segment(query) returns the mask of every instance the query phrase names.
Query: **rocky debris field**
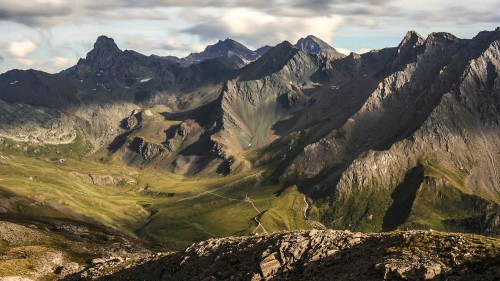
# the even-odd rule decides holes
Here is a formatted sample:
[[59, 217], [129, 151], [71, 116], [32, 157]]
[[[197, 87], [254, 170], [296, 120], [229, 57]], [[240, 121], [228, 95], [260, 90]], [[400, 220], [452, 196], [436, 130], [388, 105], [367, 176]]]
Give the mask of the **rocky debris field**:
[[321, 230], [278, 233], [269, 236], [211, 239], [191, 246], [185, 250], [170, 254], [159, 254], [127, 259], [113, 257], [97, 260], [81, 272], [68, 276], [68, 280], [96, 279], [105, 280], [495, 280], [500, 274], [500, 239], [480, 236], [461, 234], [451, 234], [428, 231], [414, 231], [367, 234], [345, 231]]
[[[146, 245], [105, 228], [73, 221], [52, 219], [53, 221], [34, 220], [30, 221], [20, 219], [16, 223], [4, 221], [0, 221], [0, 281], [23, 280], [59, 280], [76, 273], [80, 272], [90, 265], [97, 268], [102, 263], [106, 261], [106, 265], [110, 266], [130, 260], [151, 260], [150, 256], [157, 256], [144, 247]], [[115, 256], [120, 254], [115, 263], [113, 257], [109, 261], [98, 258], [102, 256]]]

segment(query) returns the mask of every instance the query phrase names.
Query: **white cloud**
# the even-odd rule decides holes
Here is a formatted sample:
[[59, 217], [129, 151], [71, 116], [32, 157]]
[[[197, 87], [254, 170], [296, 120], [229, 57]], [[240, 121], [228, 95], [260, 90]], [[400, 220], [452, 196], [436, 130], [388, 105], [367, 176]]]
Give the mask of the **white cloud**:
[[343, 48], [337, 48], [339, 47], [335, 48], [337, 51], [345, 55], [349, 55], [351, 52], [350, 50]]
[[[301, 37], [312, 34], [333, 45], [344, 47], [338, 51], [364, 53], [361, 47], [380, 48], [397, 45], [407, 30], [414, 29], [424, 34], [436, 31], [448, 31], [460, 37], [470, 38], [480, 30], [492, 30], [498, 26], [500, 4], [499, 0], [477, 0], [474, 5], [449, 0], [443, 1], [426, 0], [409, 2], [401, 6], [401, 1], [387, 0], [150, 0], [111, 0], [107, 1], [97, 0], [76, 1], [62, 0], [1, 0], [0, 5], [0, 51], [4, 58], [0, 65], [3, 70], [28, 66], [45, 70], [58, 70], [58, 64], [65, 68], [68, 62], [58, 58], [73, 58], [75, 62], [92, 48], [92, 44], [99, 35], [105, 34], [117, 40], [121, 47], [147, 54], [170, 54], [180, 56], [203, 50], [207, 44], [212, 44], [221, 39], [229, 38], [237, 40], [251, 48], [257, 48], [263, 45], [274, 45], [284, 40], [294, 43]], [[21, 41], [26, 38], [33, 39]]]
[[366, 53], [371, 51], [371, 49], [365, 48], [361, 48], [356, 51], [355, 52], [359, 54], [361, 54]]
[[261, 11], [250, 8], [230, 8], [226, 9], [220, 9], [219, 14], [214, 16], [206, 14], [203, 22], [185, 30], [184, 32], [200, 36], [201, 41], [212, 41], [215, 39], [221, 39], [228, 36], [252, 47], [258, 47], [268, 44], [276, 44], [286, 40], [295, 42], [302, 37], [309, 35], [314, 35], [328, 42], [332, 41], [334, 34], [337, 29], [344, 21], [343, 17], [337, 15], [299, 18], [288, 16], [274, 16]]
[[171, 37], [166, 40], [166, 46], [171, 50], [186, 50], [186, 45], [181, 41], [175, 38]]
[[71, 66], [75, 64], [76, 63], [75, 60], [69, 59], [62, 57], [54, 57], [52, 60], [52, 64], [57, 67], [62, 68], [66, 68]]
[[16, 59], [17, 62], [25, 67], [32, 67], [35, 63], [35, 61], [30, 59]]
[[193, 44], [189, 45], [189, 50], [193, 52], [202, 52], [206, 47], [206, 45], [202, 44]]
[[30, 40], [26, 40], [22, 41], [13, 41], [9, 43], [8, 44], [8, 51], [11, 55], [16, 57], [19, 58], [24, 58], [36, 50], [37, 48], [38, 47], [36, 43]]
[[[345, 48], [335, 48], [337, 51], [343, 54], [348, 55], [352, 52], [354, 52], [350, 50]], [[365, 48], [362, 48], [355, 50], [354, 53], [361, 54], [363, 54], [371, 51], [371, 49]]]

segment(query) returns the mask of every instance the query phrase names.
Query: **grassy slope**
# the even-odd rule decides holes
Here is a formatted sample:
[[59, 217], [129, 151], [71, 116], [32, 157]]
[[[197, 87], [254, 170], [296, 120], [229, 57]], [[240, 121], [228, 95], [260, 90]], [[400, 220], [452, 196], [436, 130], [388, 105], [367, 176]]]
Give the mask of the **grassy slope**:
[[[103, 159], [103, 152], [87, 158], [81, 157], [80, 151], [85, 150], [78, 142], [65, 148], [65, 153], [69, 157], [63, 157], [59, 147], [38, 147], [9, 142], [0, 145], [0, 189], [41, 202], [57, 208], [82, 214], [128, 234], [135, 235], [161, 242], [172, 242], [182, 246], [207, 238], [252, 233], [258, 225], [253, 219], [271, 208], [274, 218], [264, 222], [265, 227], [271, 230], [296, 229], [306, 225], [304, 220], [300, 221], [305, 205], [298, 208], [281, 208], [277, 206], [288, 205], [287, 201], [298, 202], [294, 196], [276, 197], [279, 186], [260, 183], [262, 171], [252, 171], [234, 176], [205, 178], [188, 178], [151, 169], [141, 170], [123, 165], [118, 159]], [[130, 186], [98, 186], [72, 176], [72, 171], [85, 175], [110, 175], [116, 177], [136, 178], [138, 184]], [[293, 221], [284, 227], [282, 221]], [[56, 160], [61, 158], [65, 158], [63, 163]], [[147, 185], [147, 192], [143, 191]]]
[[[438, 160], [435, 156], [431, 155], [420, 159], [423, 171], [421, 182], [413, 176], [399, 186], [389, 187], [374, 186], [373, 188], [361, 188], [357, 186], [352, 186], [351, 191], [353, 195], [336, 202], [332, 206], [328, 200], [314, 202], [319, 207], [321, 219], [335, 229], [349, 229], [366, 232], [378, 232], [384, 230], [383, 225], [386, 224], [402, 230], [407, 229], [430, 229], [446, 231], [480, 233], [490, 235], [498, 235], [498, 229], [485, 230], [485, 226], [481, 221], [486, 211], [495, 212], [495, 204], [479, 196], [471, 194], [466, 188], [464, 183], [468, 174], [467, 170], [454, 169], [451, 165]], [[387, 215], [394, 203], [395, 190], [400, 187], [404, 196], [408, 196], [410, 185], [416, 185], [416, 193], [414, 198], [400, 198], [400, 200], [408, 200], [408, 202], [399, 202], [394, 211], [402, 217], [395, 217]], [[408, 214], [402, 214], [402, 208], [410, 210]], [[459, 225], [460, 220], [466, 222]], [[392, 230], [395, 228], [385, 229]]]

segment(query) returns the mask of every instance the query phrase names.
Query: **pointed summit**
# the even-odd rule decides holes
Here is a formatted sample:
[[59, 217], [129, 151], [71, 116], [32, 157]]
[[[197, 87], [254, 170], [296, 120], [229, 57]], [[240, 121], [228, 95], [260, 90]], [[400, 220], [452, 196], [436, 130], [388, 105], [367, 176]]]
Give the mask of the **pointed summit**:
[[388, 65], [386, 69], [387, 72], [395, 71], [400, 69], [409, 63], [416, 61], [418, 55], [422, 53], [425, 49], [425, 39], [421, 35], [414, 31], [408, 31], [396, 49], [396, 50], [391, 61]]
[[299, 39], [295, 46], [297, 48], [307, 53], [320, 55], [336, 59], [345, 57], [346, 56], [340, 53], [328, 44], [322, 40], [312, 35], [308, 35], [307, 37]]
[[234, 40], [228, 38], [223, 41], [219, 40], [217, 44], [207, 46], [205, 50], [205, 52], [212, 50], [224, 51], [231, 50], [235, 50], [250, 51], [247, 47], [240, 43]]
[[407, 48], [415, 48], [423, 44], [425, 40], [421, 35], [414, 31], [408, 31], [407, 33], [401, 42], [398, 47], [398, 49]]
[[94, 48], [106, 48], [112, 50], [120, 50], [112, 38], [102, 35], [98, 37], [94, 45]]
[[93, 52], [96, 53], [103, 53], [112, 54], [121, 52], [121, 51], [116, 44], [113, 39], [103, 35], [100, 35], [94, 44], [94, 48], [89, 54]]
[[106, 68], [110, 66], [114, 60], [114, 58], [122, 52], [118, 47], [112, 38], [107, 37], [102, 35], [103, 36], [99, 36], [94, 45], [94, 48], [87, 54], [86, 59], [87, 62], [97, 68]]
[[256, 80], [273, 73], [278, 71], [283, 68], [283, 66], [287, 64], [292, 57], [296, 55], [300, 51], [291, 44], [291, 43], [287, 41], [283, 41], [283, 42], [270, 49], [261, 57], [254, 62], [244, 67], [240, 76], [240, 80]]

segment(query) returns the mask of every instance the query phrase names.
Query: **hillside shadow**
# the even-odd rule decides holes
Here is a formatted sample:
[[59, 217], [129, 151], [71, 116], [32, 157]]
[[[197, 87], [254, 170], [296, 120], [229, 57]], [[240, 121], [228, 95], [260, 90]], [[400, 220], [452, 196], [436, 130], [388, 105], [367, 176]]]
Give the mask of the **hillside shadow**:
[[424, 178], [424, 167], [420, 164], [407, 172], [403, 181], [400, 185], [397, 186], [391, 195], [393, 202], [385, 214], [382, 227], [384, 231], [390, 231], [395, 230], [399, 226], [406, 222], [411, 213], [412, 207], [416, 197], [417, 192]]

